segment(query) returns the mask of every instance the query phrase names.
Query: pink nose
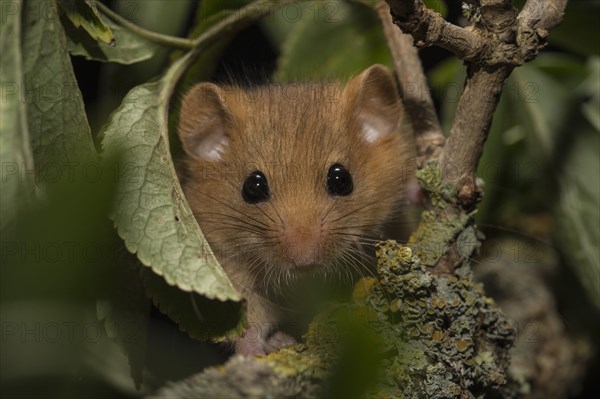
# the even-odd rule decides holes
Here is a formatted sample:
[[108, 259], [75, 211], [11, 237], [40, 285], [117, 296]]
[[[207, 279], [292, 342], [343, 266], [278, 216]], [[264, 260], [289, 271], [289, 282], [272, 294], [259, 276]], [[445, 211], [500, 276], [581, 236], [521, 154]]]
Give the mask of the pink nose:
[[305, 267], [314, 265], [320, 263], [320, 254], [321, 248], [320, 241], [321, 237], [320, 226], [316, 223], [308, 223], [305, 222], [292, 225], [287, 225], [283, 232], [282, 244], [284, 255], [291, 263], [298, 267]]

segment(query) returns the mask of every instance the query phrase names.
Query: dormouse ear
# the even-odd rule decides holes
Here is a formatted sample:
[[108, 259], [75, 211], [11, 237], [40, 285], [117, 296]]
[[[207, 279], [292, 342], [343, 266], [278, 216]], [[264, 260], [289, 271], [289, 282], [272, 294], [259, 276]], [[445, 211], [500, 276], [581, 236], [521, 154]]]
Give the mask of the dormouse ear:
[[229, 142], [228, 132], [232, 123], [232, 117], [223, 100], [220, 88], [213, 83], [200, 83], [193, 87], [184, 97], [180, 114], [178, 132], [181, 141], [185, 151], [194, 158], [204, 161], [219, 161]]
[[383, 65], [373, 65], [351, 80], [346, 87], [345, 93], [347, 102], [351, 108], [350, 113], [357, 116], [357, 121], [361, 126], [361, 133], [364, 140], [368, 143], [374, 143], [383, 138], [396, 132], [404, 115], [404, 110], [397, 92], [396, 84], [393, 77]]

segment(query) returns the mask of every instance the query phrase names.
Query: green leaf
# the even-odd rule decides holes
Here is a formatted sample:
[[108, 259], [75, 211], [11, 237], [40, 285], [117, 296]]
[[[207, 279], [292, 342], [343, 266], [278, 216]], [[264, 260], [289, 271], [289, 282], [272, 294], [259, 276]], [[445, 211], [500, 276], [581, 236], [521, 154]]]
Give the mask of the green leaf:
[[556, 169], [557, 162], [564, 157], [564, 142], [580, 128], [577, 104], [582, 93], [572, 87], [583, 87], [582, 83], [586, 77], [586, 68], [574, 57], [562, 54], [549, 53], [542, 54], [533, 62], [515, 70], [505, 85], [500, 102], [496, 110], [484, 152], [478, 167], [478, 174], [485, 182], [485, 195], [478, 211], [478, 221], [486, 223], [504, 223], [516, 213], [526, 209], [536, 212], [548, 205], [546, 189], [554, 190], [552, 179], [548, 179], [546, 175], [549, 169]]
[[87, 163], [97, 160], [82, 97], [73, 71], [64, 33], [60, 23], [55, 3], [38, 0], [25, 1], [24, 24], [28, 28], [24, 31], [23, 42], [23, 62], [24, 78], [23, 93], [27, 106], [27, 120], [36, 166], [38, 173], [51, 168], [81, 167]]
[[[202, 57], [190, 67], [182, 79], [180, 86], [185, 89], [200, 81], [209, 79], [217, 66], [221, 56], [231, 41], [235, 36], [235, 32], [223, 32], [222, 36], [219, 41], [204, 52]], [[215, 24], [236, 12], [241, 7], [250, 3], [250, 0], [232, 0], [225, 2], [204, 2], [199, 5], [196, 11], [196, 20], [194, 26], [188, 35], [188, 38], [193, 39], [197, 38], [208, 29]], [[175, 51], [172, 55], [172, 61], [180, 57], [185, 53], [182, 51]]]
[[114, 62], [122, 64], [133, 64], [151, 58], [155, 53], [158, 47], [157, 45], [146, 40], [107, 19], [103, 16], [99, 17], [111, 30], [115, 40], [114, 47], [93, 39], [81, 29], [75, 28], [74, 26], [63, 19], [63, 26], [67, 35], [69, 50], [71, 54], [85, 57], [86, 59], [107, 62]]
[[58, 3], [66, 16], [76, 29], [82, 27], [92, 39], [101, 41], [106, 44], [111, 45], [115, 45], [115, 39], [111, 30], [100, 17], [95, 5], [95, 2], [91, 0], [58, 0]]
[[147, 350], [147, 336], [151, 304], [145, 292], [139, 273], [139, 266], [134, 256], [130, 254], [129, 258], [123, 257], [119, 260], [130, 260], [117, 265], [119, 269], [115, 275], [116, 279], [109, 299], [97, 302], [97, 315], [99, 320], [103, 321], [107, 336], [118, 343], [123, 349], [129, 360], [130, 373], [137, 389], [141, 386]]
[[188, 65], [191, 58], [190, 53], [172, 65], [161, 80], [136, 87], [126, 95], [121, 105], [112, 115], [103, 132], [102, 146], [105, 152], [122, 154], [127, 163], [121, 167], [115, 206], [112, 216], [120, 236], [124, 239], [129, 251], [137, 254], [139, 260], [165, 279], [168, 284], [175, 285], [185, 291], [192, 291], [212, 299], [239, 301], [241, 299], [222, 269], [205, 239], [186, 201], [178, 180], [169, 151], [167, 120], [167, 109], [174, 86]]
[[527, 132], [527, 138], [535, 143], [534, 147], [538, 148], [540, 159], [545, 160], [554, 155], [558, 137], [567, 120], [569, 109], [564, 105], [569, 103], [571, 91], [561, 83], [539, 69], [534, 62], [515, 70], [512, 75], [512, 80], [505, 88], [507, 95], [511, 96], [518, 119]]
[[337, 0], [336, 1], [295, 3], [291, 4], [275, 15], [277, 30], [283, 30], [282, 25], [288, 25], [289, 33], [282, 47], [275, 78], [280, 81], [324, 79], [322, 77], [345, 79], [375, 63], [391, 66], [391, 58], [379, 19], [374, 10], [362, 4]]
[[600, 146], [600, 135], [597, 130], [571, 136], [577, 139], [564, 164], [565, 168], [559, 179], [560, 183], [559, 201], [556, 211], [556, 232], [558, 245], [575, 271], [593, 304], [600, 309], [600, 242], [600, 183], [598, 179], [598, 172], [600, 168], [600, 158], [597, 151]]
[[175, 287], [169, 285], [160, 277], [147, 268], [142, 268], [140, 272], [143, 285], [148, 296], [151, 297], [155, 306], [177, 324], [180, 330], [186, 332], [190, 337], [201, 340], [220, 340], [232, 336], [239, 335], [245, 322], [242, 312], [243, 308], [238, 302], [228, 301], [223, 303], [212, 301], [195, 293], [185, 292]]
[[384, 338], [368, 327], [364, 321], [350, 313], [346, 315], [340, 316], [336, 319], [340, 333], [339, 342], [338, 357], [332, 367], [331, 374], [324, 385], [324, 398], [358, 398], [369, 397], [368, 393], [377, 385], [383, 367], [391, 365], [384, 363], [383, 349]]
[[[56, 396], [72, 398], [90, 397], [101, 398], [135, 398], [150, 395], [151, 391], [147, 388], [137, 392], [123, 377], [127, 371], [127, 362], [112, 341], [108, 339], [97, 322], [93, 311], [88, 304], [51, 300], [44, 298], [30, 298], [26, 300], [10, 301], [2, 301], [0, 309], [3, 325], [7, 334], [3, 333], [2, 358], [2, 398], [44, 398]], [[26, 338], [22, 338], [18, 328], [27, 328], [31, 334]], [[11, 330], [12, 325], [17, 327]]]
[[446, 17], [447, 13], [447, 7], [445, 2], [444, 1], [436, 0], [424, 0], [425, 5], [430, 9], [435, 11], [441, 15], [442, 17]]
[[[112, 9], [117, 10], [122, 17], [133, 22], [137, 25], [151, 31], [166, 35], [177, 36], [183, 35], [191, 14], [198, 2], [193, 0], [114, 0], [111, 5]], [[126, 93], [133, 87], [148, 81], [163, 73], [170, 64], [169, 55], [173, 49], [163, 46], [157, 46], [154, 56], [142, 63], [137, 64], [132, 67], [120, 67], [116, 65], [111, 67], [103, 78], [106, 85], [115, 87], [105, 93], [110, 103], [109, 108], [114, 109]]]
[[0, 51], [2, 55], [0, 59], [0, 78], [2, 82], [2, 101], [0, 108], [0, 157], [2, 164], [2, 173], [3, 177], [1, 195], [0, 226], [2, 230], [11, 221], [15, 219], [19, 202], [23, 203], [23, 196], [27, 194], [25, 183], [21, 178], [21, 170], [34, 170], [33, 154], [30, 146], [25, 105], [22, 91], [24, 78], [23, 73], [21, 47], [21, 17], [18, 11], [23, 6], [19, 0], [7, 5], [14, 9], [7, 8], [2, 18], [6, 18], [0, 27]]
[[[200, 49], [207, 50], [206, 42], [173, 63], [161, 79], [135, 87], [125, 97], [121, 105], [113, 114], [101, 134], [104, 155], [121, 157], [126, 161], [118, 169], [117, 195], [111, 217], [128, 250], [136, 254], [138, 259], [152, 270], [143, 268], [145, 288], [159, 308], [180, 324], [181, 328], [195, 336], [206, 336], [215, 334], [217, 330], [230, 331], [240, 325], [241, 297], [229, 280], [204, 237], [192, 213], [181, 189], [169, 150], [168, 109], [173, 92], [184, 74], [200, 53]], [[247, 8], [237, 19], [230, 18], [222, 29], [230, 34], [236, 32], [271, 11], [281, 3], [273, 1], [256, 2], [257, 8]], [[206, 328], [208, 321], [201, 318], [209, 314], [215, 315], [216, 328]], [[191, 310], [187, 295], [194, 298], [201, 308]], [[215, 303], [209, 299], [218, 299], [224, 303]], [[207, 40], [212, 41], [216, 36], [208, 35]]]
[[205, 2], [201, 3], [197, 11], [197, 23], [201, 24], [208, 18], [219, 13], [220, 12], [226, 10], [235, 10], [252, 3], [253, 0], [229, 0], [225, 1], [215, 1]]

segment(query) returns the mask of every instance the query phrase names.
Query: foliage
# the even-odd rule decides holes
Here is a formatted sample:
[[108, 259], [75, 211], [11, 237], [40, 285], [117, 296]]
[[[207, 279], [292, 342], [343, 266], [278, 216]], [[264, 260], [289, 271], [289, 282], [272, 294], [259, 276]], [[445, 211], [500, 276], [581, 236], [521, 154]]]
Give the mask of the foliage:
[[[243, 14], [239, 11], [249, 0], [201, 2], [189, 32], [192, 49], [173, 51], [164, 41], [160, 43], [113, 20], [93, 1], [44, 0], [4, 1], [0, 31], [2, 95], [0, 136], [2, 167], [1, 189], [3, 340], [17, 339], [45, 308], [61, 322], [85, 326], [95, 314], [94, 298], [104, 297], [97, 310], [108, 332], [97, 343], [79, 339], [71, 354], [84, 353], [85, 359], [40, 367], [39, 375], [56, 375], [71, 365], [95, 383], [110, 382], [110, 394], [137, 395], [119, 373], [87, 364], [104, 351], [123, 370], [127, 363], [112, 341], [126, 348], [135, 380], [152, 384], [153, 377], [143, 369], [149, 350], [148, 321], [150, 306], [147, 296], [189, 334], [198, 338], [217, 337], [240, 328], [241, 300], [215, 259], [182, 194], [171, 155], [177, 144], [170, 139], [173, 123], [170, 107], [176, 107], [180, 92], [195, 81], [210, 79], [236, 33], [259, 16]], [[588, 28], [599, 11], [597, 1], [571, 2], [563, 25], [549, 35], [552, 50], [514, 72], [506, 86], [494, 120], [479, 171], [486, 193], [478, 212], [479, 224], [491, 235], [501, 226], [550, 241], [557, 246], [596, 306], [600, 307], [599, 267], [600, 217], [599, 158], [600, 58], [597, 40], [589, 40]], [[373, 63], [391, 64], [389, 52], [371, 1], [285, 2], [275, 9], [271, 1], [261, 0], [266, 16], [259, 22], [268, 41], [279, 53], [274, 78], [281, 81], [333, 78], [345, 79]], [[462, 66], [451, 59], [438, 63], [429, 73], [432, 91], [440, 105], [446, 127], [450, 122], [462, 83]], [[104, 63], [102, 87], [118, 80], [119, 94], [104, 90], [96, 105], [84, 103], [69, 54]], [[191, 2], [152, 2], [144, 4], [144, 12], [159, 15], [173, 9], [171, 35], [186, 31]], [[83, 251], [67, 257], [73, 244], [100, 243], [101, 255], [90, 261]], [[16, 366], [1, 378], [32, 381], [36, 375], [23, 366]], [[229, 18], [233, 20], [206, 46], [196, 45], [203, 35]], [[24, 364], [40, 355], [21, 339], [21, 347], [30, 349], [17, 364]], [[103, 219], [109, 212], [122, 240], [112, 236]], [[56, 262], [42, 248], [61, 248], [61, 255]], [[199, 320], [198, 306], [203, 317], [221, 327], [213, 330]], [[123, 325], [136, 326], [134, 339], [123, 333]], [[56, 347], [44, 345], [50, 356], [61, 357]], [[143, 268], [123, 254], [127, 251], [135, 253]], [[14, 362], [20, 354], [8, 353], [1, 360]], [[31, 316], [26, 324], [20, 317], [17, 308]], [[123, 293], [123, 285], [129, 294], [107, 297], [107, 293]], [[141, 274], [143, 285], [134, 281]]]

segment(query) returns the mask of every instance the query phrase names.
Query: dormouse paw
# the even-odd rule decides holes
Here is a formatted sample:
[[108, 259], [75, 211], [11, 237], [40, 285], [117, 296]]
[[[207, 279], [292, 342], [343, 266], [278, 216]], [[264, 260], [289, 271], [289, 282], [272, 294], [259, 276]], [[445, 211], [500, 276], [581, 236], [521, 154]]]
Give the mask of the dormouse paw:
[[287, 334], [281, 331], [277, 331], [267, 339], [266, 345], [267, 353], [273, 352], [273, 351], [296, 344], [298, 342], [294, 338]]
[[290, 346], [296, 343], [296, 340], [292, 337], [278, 330], [267, 339], [255, 335], [245, 334], [236, 340], [235, 347], [236, 353], [239, 354], [249, 356], [258, 356], [270, 353], [284, 347]]
[[265, 355], [267, 352], [265, 347], [267, 343], [262, 339], [248, 339], [244, 337], [238, 339], [235, 343], [235, 350], [236, 354], [247, 356], [256, 356]]

